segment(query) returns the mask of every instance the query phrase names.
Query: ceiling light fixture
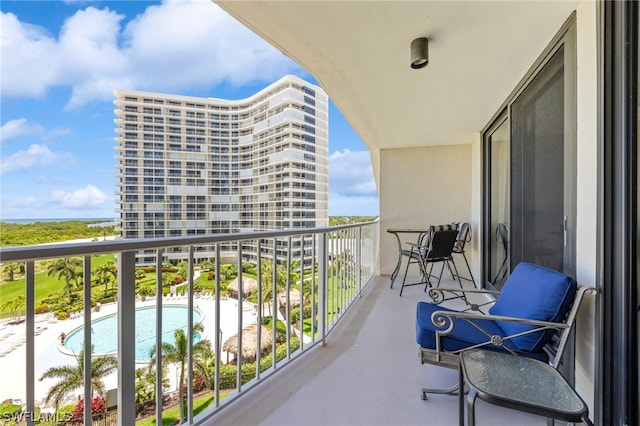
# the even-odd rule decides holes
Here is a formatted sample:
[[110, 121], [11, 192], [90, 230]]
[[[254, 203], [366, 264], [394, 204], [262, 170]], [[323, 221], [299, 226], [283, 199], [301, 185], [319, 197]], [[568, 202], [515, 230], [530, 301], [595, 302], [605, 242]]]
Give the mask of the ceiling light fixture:
[[428, 39], [425, 37], [421, 37], [413, 40], [410, 45], [411, 65], [411, 69], [419, 69], [424, 67], [428, 64], [429, 60], [428, 53]]

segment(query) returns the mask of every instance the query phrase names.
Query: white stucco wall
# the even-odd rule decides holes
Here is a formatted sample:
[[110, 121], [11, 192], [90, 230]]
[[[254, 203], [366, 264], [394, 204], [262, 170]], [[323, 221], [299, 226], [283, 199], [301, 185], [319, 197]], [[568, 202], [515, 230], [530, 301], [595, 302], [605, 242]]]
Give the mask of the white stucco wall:
[[397, 243], [395, 237], [385, 231], [394, 228], [418, 228], [425, 229], [432, 225], [444, 224], [456, 221], [471, 221], [472, 145], [433, 146], [418, 148], [380, 150], [380, 246], [380, 275], [390, 275], [397, 262]]

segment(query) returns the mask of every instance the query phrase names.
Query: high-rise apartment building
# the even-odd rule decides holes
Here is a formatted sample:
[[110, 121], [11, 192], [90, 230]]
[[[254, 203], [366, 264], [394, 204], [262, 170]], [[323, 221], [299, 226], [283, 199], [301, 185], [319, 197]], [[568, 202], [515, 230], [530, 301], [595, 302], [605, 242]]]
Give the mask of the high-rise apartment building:
[[[118, 193], [122, 238], [152, 238], [324, 226], [328, 226], [328, 97], [321, 88], [294, 76], [286, 76], [247, 99], [231, 100], [120, 90], [115, 90]], [[202, 259], [214, 257], [213, 247], [198, 247], [196, 257]], [[165, 260], [185, 259], [185, 254], [178, 248], [165, 254]], [[137, 263], [155, 262], [155, 253], [139, 253]]]

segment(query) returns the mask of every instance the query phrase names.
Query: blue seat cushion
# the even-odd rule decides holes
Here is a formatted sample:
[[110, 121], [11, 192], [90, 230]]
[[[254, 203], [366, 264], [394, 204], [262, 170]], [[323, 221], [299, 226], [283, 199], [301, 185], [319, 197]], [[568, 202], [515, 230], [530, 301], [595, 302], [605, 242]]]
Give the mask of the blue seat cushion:
[[[575, 280], [559, 272], [533, 264], [523, 262], [516, 266], [505, 284], [496, 302], [488, 312], [491, 314], [545, 321], [562, 322], [572, 303], [577, 287]], [[542, 331], [514, 338], [513, 342], [521, 351], [532, 352], [539, 352], [554, 334], [554, 330]], [[511, 335], [535, 328], [535, 326], [504, 322], [497, 322], [497, 324], [506, 334]]]
[[[490, 340], [489, 336], [494, 335], [505, 337], [505, 334], [501, 327], [493, 320], [473, 320], [475, 324], [482, 328], [486, 333], [483, 332], [477, 327], [465, 320], [455, 318], [453, 331], [449, 334], [440, 338], [441, 346], [441, 350], [449, 352], [461, 350], [469, 347], [473, 345], [485, 343]], [[456, 311], [430, 303], [420, 301], [417, 305], [416, 332], [416, 338], [417, 342], [421, 347], [435, 350], [436, 346], [436, 332], [439, 328], [434, 325], [431, 319], [432, 313], [436, 311]], [[537, 359], [548, 363], [548, 355], [543, 351], [532, 353], [526, 353], [519, 350], [509, 340], [505, 340], [504, 345], [520, 355]], [[508, 352], [504, 349], [490, 344], [482, 347], [484, 349]]]

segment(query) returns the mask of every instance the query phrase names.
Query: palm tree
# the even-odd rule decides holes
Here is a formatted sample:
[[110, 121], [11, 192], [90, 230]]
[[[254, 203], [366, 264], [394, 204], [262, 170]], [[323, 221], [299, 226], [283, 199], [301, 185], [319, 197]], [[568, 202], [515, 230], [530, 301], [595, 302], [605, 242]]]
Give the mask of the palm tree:
[[264, 302], [272, 299], [281, 291], [285, 289], [286, 285], [286, 273], [284, 268], [280, 265], [276, 267], [276, 293], [274, 295], [272, 281], [273, 283], [273, 261], [268, 259], [262, 259], [260, 268], [261, 276], [262, 300], [258, 301], [263, 309], [264, 307]]
[[194, 359], [195, 369], [203, 379], [207, 388], [213, 391], [215, 383], [215, 353], [212, 347], [209, 344], [209, 348], [202, 351], [199, 355], [197, 359]]
[[105, 285], [104, 293], [107, 297], [107, 287], [112, 278], [114, 281], [117, 280], [117, 274], [118, 272], [117, 267], [113, 261], [109, 261], [104, 264], [96, 267], [91, 273], [96, 277], [98, 282]]
[[58, 280], [64, 278], [66, 284], [65, 288], [67, 296], [70, 296], [70, 284], [71, 280], [75, 280], [78, 275], [78, 270], [82, 265], [82, 259], [77, 257], [58, 259], [47, 266], [47, 275], [52, 276], [56, 275]]
[[8, 281], [14, 281], [16, 272], [20, 272], [24, 269], [24, 265], [23, 263], [15, 262], [10, 262], [3, 264], [3, 270], [8, 276]]
[[[180, 372], [178, 386], [180, 406], [180, 424], [186, 418], [185, 413], [184, 395], [185, 379], [185, 370], [187, 366], [188, 358], [188, 339], [183, 329], [176, 329], [174, 332], [174, 344], [163, 342], [161, 349], [163, 362], [174, 363], [179, 363]], [[194, 360], [199, 359], [209, 351], [211, 350], [211, 343], [207, 340], [201, 340], [193, 345], [193, 356]], [[157, 362], [155, 354], [155, 345], [151, 351], [150, 366], [154, 366]], [[203, 326], [197, 323], [193, 328], [194, 333], [203, 331]]]
[[[154, 369], [148, 367], [146, 368], [139, 368], [135, 370], [135, 397], [136, 405], [139, 407], [148, 402], [156, 400], [156, 373]], [[162, 371], [162, 389], [168, 388], [169, 384], [169, 380], [166, 376], [167, 374], [167, 370], [166, 366], [163, 366]]]
[[[61, 401], [69, 394], [83, 387], [84, 383], [84, 351], [81, 351], [76, 357], [77, 365], [72, 365], [52, 367], [45, 371], [39, 379], [40, 381], [51, 378], [60, 378], [60, 380], [50, 388], [45, 398], [45, 402], [53, 401], [57, 410]], [[91, 392], [92, 398], [95, 391], [102, 397], [106, 392], [103, 378], [115, 371], [118, 366], [116, 357], [109, 355], [102, 355], [92, 358], [91, 365]]]
[[5, 311], [9, 311], [11, 314], [13, 319], [17, 320], [20, 316], [22, 311], [24, 311], [26, 304], [26, 300], [24, 295], [21, 295], [6, 301], [0, 306], [0, 310]]

